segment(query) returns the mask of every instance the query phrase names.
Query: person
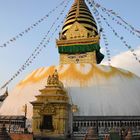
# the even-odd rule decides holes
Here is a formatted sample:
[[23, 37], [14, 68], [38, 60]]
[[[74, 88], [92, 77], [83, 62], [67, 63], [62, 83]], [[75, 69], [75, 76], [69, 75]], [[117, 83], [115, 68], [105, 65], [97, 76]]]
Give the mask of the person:
[[67, 139], [71, 139], [72, 135], [71, 137], [70, 129], [69, 131], [68, 129], [67, 136], [66, 135]]
[[104, 140], [110, 140], [110, 139], [109, 135], [105, 135]]

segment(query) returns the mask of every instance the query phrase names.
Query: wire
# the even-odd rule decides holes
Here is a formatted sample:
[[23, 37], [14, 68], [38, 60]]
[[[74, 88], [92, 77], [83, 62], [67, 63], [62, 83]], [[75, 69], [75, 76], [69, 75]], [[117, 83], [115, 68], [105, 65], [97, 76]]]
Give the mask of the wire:
[[[139, 30], [135, 28], [130, 24], [127, 22], [120, 16], [115, 12], [112, 10], [110, 10], [102, 6], [98, 3], [96, 3], [94, 2], [96, 8], [100, 8], [106, 15], [107, 13], [107, 16], [117, 23], [117, 24], [121, 26], [128, 31], [133, 35], [138, 36], [136, 37], [140, 38], [140, 30]], [[118, 19], [120, 20], [117, 20]]]
[[110, 25], [105, 17], [103, 17], [103, 15], [99, 13], [96, 6], [95, 7], [95, 2], [91, 3], [93, 2], [90, 2], [90, 6], [94, 7], [95, 10], [100, 17], [104, 20], [107, 25], [112, 31], [116, 37], [120, 39], [124, 45], [125, 45], [135, 58], [135, 60], [139, 62], [140, 64], [140, 60], [137, 55], [134, 51], [135, 50], [131, 47], [133, 46], [128, 45], [128, 42], [127, 44], [126, 39], [125, 41], [123, 36], [119, 36], [119, 35], [111, 25]]
[[86, 1], [89, 3], [90, 7], [94, 8], [92, 9], [95, 16], [98, 24], [100, 28], [100, 32], [103, 38], [104, 44], [105, 44], [105, 48], [107, 56], [108, 64], [110, 67], [111, 63], [111, 58], [110, 53], [111, 55], [109, 48], [108, 49], [109, 44], [105, 31], [102, 25], [101, 19], [100, 19], [98, 11], [96, 9], [92, 3], [93, 2], [91, 2], [88, 0]]
[[[0, 89], [3, 89], [4, 88], [10, 83], [23, 71], [29, 66], [31, 65], [36, 58], [41, 52], [44, 48], [46, 48], [48, 44], [53, 37], [54, 35], [60, 27], [60, 25], [57, 26], [54, 31], [50, 36], [48, 39], [48, 36], [52, 29], [58, 21], [63, 14], [67, 7], [69, 2], [71, 1], [69, 0], [68, 0], [66, 4], [62, 10], [59, 15], [53, 23], [51, 27], [50, 28], [47, 33], [40, 42], [39, 44], [30, 56], [25, 62], [12, 77], [6, 82], [5, 83]], [[64, 18], [61, 22], [62, 25], [64, 21]], [[66, 19], [66, 16], [65, 17]]]
[[41, 23], [44, 21], [54, 12], [61, 6], [65, 4], [64, 3], [67, 1], [63, 0], [59, 5], [54, 8], [47, 14], [31, 25], [21, 32], [7, 41], [1, 45], [0, 44], [0, 48], [5, 48], [9, 46], [9, 45], [17, 40], [22, 37], [26, 34], [28, 33], [36, 27]]

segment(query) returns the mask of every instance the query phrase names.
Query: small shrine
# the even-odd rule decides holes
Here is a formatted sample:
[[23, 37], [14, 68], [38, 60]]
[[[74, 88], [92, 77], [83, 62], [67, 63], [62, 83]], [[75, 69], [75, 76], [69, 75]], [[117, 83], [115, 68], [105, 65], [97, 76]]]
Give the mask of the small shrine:
[[45, 86], [45, 88], [40, 90], [41, 94], [35, 97], [38, 99], [30, 104], [34, 105], [33, 106], [33, 131], [34, 135], [40, 136], [44, 136], [57, 137], [62, 136], [62, 137], [67, 135], [68, 129], [67, 131], [69, 120], [69, 113], [70, 107], [69, 102], [69, 98], [65, 89], [64, 88], [63, 84], [59, 79], [58, 74], [56, 69], [54, 73], [54, 74], [49, 76], [47, 82], [47, 86]]

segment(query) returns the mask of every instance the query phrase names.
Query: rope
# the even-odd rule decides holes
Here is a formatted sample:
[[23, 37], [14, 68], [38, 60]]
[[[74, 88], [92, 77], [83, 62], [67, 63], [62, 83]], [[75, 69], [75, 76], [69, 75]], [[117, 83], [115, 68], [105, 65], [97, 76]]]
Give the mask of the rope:
[[[119, 25], [121, 26], [128, 31], [133, 35], [138, 36], [136, 37], [140, 38], [140, 30], [137, 29], [127, 22], [120, 16], [115, 12], [113, 10], [109, 10], [102, 6], [98, 3], [96, 3], [94, 2], [96, 8], [100, 8], [102, 11], [103, 12], [110, 18], [114, 21]], [[117, 20], [118, 19], [120, 20]]]
[[96, 7], [95, 8], [95, 3], [93, 2], [94, 3], [90, 2], [90, 6], [94, 7], [95, 10], [98, 14], [104, 21], [107, 25], [112, 31], [116, 37], [120, 39], [124, 45], [125, 45], [135, 58], [135, 60], [139, 62], [140, 64], [140, 61], [136, 53], [135, 53], [133, 48], [131, 47], [133, 46], [128, 45], [128, 42], [127, 44], [126, 39], [125, 41], [123, 36], [119, 36], [119, 35], [115, 30], [108, 22], [106, 18], [102, 16], [104, 15], [100, 14], [99, 13]]
[[[55, 28], [54, 33], [53, 31], [49, 38], [48, 37], [48, 36], [52, 29], [59, 20], [60, 18], [63, 14], [67, 7], [69, 2], [71, 1], [69, 0], [68, 0], [66, 4], [62, 10], [59, 15], [53, 23], [51, 27], [50, 28], [47, 33], [40, 42], [39, 44], [30, 56], [25, 62], [12, 77], [6, 82], [5, 83], [0, 89], [3, 89], [4, 88], [10, 83], [23, 71], [29, 66], [31, 65], [36, 58], [41, 52], [44, 48], [46, 48], [48, 44], [53, 37], [54, 35], [60, 27], [60, 25], [59, 25]], [[61, 22], [62, 25], [64, 21], [64, 18]], [[65, 17], [66, 19], [66, 16]]]
[[54, 12], [61, 6], [64, 5], [65, 1], [66, 0], [63, 0], [59, 5], [54, 8], [47, 14], [31, 25], [21, 32], [15, 36], [11, 38], [7, 41], [1, 45], [0, 44], [0, 48], [5, 48], [9, 46], [9, 45], [17, 40], [22, 37], [26, 34], [28, 33], [36, 27], [41, 23], [44, 21]]
[[95, 3], [93, 3], [88, 0], [87, 1], [92, 9], [95, 16], [98, 24], [100, 28], [100, 32], [103, 38], [104, 44], [105, 44], [105, 48], [108, 62], [109, 67], [111, 64], [111, 58], [110, 53], [111, 55], [109, 48], [108, 49], [109, 44], [105, 31], [102, 25], [102, 23], [98, 12], [94, 6], [93, 4]]

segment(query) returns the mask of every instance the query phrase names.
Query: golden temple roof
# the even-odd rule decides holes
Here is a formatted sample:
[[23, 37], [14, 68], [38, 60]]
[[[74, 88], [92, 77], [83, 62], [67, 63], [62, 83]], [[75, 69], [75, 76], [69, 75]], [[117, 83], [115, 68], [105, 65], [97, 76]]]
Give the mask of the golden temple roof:
[[66, 32], [76, 21], [81, 24], [88, 30], [92, 32], [93, 31], [96, 33], [94, 34], [98, 34], [98, 32], [97, 28], [96, 23], [89, 9], [84, 0], [75, 0], [75, 1], [70, 10], [65, 21], [64, 25], [62, 29], [62, 34], [65, 34]]

